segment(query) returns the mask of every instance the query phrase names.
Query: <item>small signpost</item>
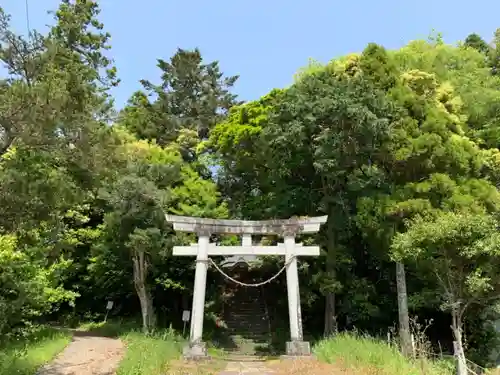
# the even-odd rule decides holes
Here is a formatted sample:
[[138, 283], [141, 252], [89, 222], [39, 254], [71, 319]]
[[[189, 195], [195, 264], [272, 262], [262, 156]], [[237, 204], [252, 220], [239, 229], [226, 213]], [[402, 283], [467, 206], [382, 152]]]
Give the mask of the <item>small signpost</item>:
[[187, 322], [190, 320], [190, 314], [191, 314], [190, 310], [184, 310], [182, 316], [182, 320], [184, 323], [183, 332], [183, 336], [185, 335], [185, 331]]
[[113, 301], [108, 301], [106, 307], [106, 311], [107, 309], [104, 321], [105, 322], [107, 321], [107, 317], [109, 312], [113, 307], [114, 303]]

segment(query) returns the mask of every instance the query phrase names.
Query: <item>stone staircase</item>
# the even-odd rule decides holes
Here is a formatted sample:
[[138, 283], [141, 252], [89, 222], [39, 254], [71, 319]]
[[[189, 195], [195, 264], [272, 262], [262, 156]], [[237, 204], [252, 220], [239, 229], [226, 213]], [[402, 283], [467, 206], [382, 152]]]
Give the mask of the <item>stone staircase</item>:
[[224, 304], [223, 315], [223, 319], [226, 327], [226, 331], [234, 345], [231, 349], [226, 349], [234, 354], [243, 355], [262, 355], [268, 352], [271, 341], [271, 337], [269, 317], [265, 301], [262, 295], [260, 288], [240, 286], [229, 281], [226, 285], [225, 292], [226, 300]]

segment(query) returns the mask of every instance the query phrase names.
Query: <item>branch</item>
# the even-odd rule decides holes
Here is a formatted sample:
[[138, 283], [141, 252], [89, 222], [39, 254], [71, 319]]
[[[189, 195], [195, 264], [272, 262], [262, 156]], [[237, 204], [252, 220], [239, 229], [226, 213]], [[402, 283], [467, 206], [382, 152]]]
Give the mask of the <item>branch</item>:
[[468, 302], [467, 301], [466, 307], [476, 304], [477, 305], [482, 305], [485, 303], [496, 300], [500, 300], [500, 292], [499, 294], [485, 298], [479, 299], [478, 298], [472, 299]]
[[[27, 64], [26, 55], [30, 55], [29, 46], [24, 40], [20, 39], [16, 39], [12, 33], [7, 33], [6, 36], [9, 47], [15, 50], [14, 52], [19, 60], [20, 66], [18, 67], [15, 66], [15, 60], [12, 60], [12, 64], [8, 64], [10, 68], [20, 76], [25, 78], [26, 83], [31, 87], [31, 78], [27, 68]], [[17, 44], [17, 42], [22, 42], [26, 50], [26, 54], [22, 53]], [[21, 70], [19, 72], [18, 68]]]
[[442, 286], [444, 289], [446, 294], [450, 296], [452, 295], [450, 290], [448, 289], [446, 284], [439, 274], [435, 269], [434, 271], [435, 275], [438, 280], [442, 285]]

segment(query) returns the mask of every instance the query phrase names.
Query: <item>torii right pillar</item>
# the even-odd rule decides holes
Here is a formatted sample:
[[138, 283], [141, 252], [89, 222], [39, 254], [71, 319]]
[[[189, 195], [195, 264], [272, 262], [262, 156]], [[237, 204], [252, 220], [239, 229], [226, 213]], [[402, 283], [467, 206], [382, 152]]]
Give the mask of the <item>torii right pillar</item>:
[[295, 250], [295, 238], [296, 232], [288, 230], [284, 234], [285, 255], [287, 287], [290, 331], [290, 341], [286, 343], [286, 357], [295, 357], [310, 356], [311, 352], [310, 343], [303, 340], [303, 335], [301, 313], [300, 293], [299, 284], [297, 258]]

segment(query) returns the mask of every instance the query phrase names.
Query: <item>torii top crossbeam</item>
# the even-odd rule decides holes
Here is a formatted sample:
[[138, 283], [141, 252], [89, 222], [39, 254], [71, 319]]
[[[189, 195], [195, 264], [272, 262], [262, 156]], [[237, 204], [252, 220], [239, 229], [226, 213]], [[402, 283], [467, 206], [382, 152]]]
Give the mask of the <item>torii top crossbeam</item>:
[[257, 221], [251, 220], [234, 220], [220, 219], [198, 218], [185, 216], [169, 215], [167, 213], [166, 218], [167, 222], [173, 223], [174, 229], [183, 232], [191, 232], [206, 231], [211, 233], [226, 234], [272, 234], [283, 235], [283, 233], [292, 232], [296, 234], [301, 233], [315, 233], [319, 231], [321, 225], [327, 221], [327, 216], [321, 216], [306, 218], [275, 219], [271, 220], [261, 220]]

